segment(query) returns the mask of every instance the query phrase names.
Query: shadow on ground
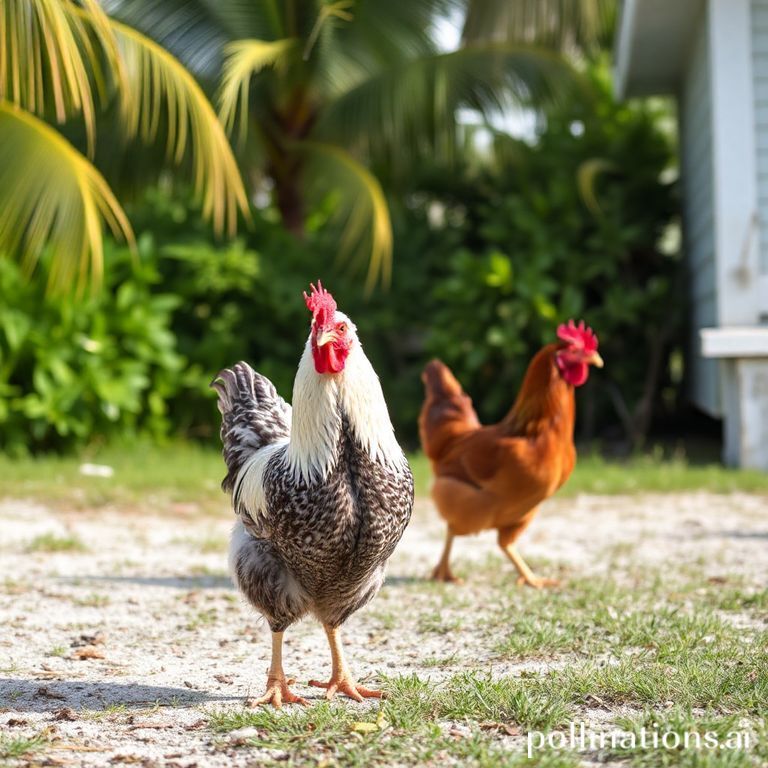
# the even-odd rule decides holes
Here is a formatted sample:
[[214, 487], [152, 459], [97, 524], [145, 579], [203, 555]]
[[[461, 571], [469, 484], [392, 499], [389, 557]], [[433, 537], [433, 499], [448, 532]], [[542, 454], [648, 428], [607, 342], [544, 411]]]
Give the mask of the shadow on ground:
[[0, 678], [0, 700], [8, 710], [19, 713], [30, 712], [51, 712], [67, 707], [74, 709], [101, 709], [118, 706], [137, 709], [152, 706], [182, 707], [211, 702], [230, 702], [242, 700], [242, 697], [212, 693], [194, 689], [154, 686], [139, 684], [92, 681], [51, 681], [36, 679], [12, 678]]

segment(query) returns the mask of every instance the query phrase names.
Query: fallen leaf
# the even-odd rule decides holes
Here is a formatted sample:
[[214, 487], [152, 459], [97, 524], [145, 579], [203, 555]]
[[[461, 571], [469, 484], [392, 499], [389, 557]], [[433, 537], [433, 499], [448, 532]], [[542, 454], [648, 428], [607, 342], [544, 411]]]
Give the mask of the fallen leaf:
[[213, 676], [217, 681], [223, 684], [233, 684], [233, 679], [231, 676], [222, 674], [217, 674]]
[[78, 715], [73, 709], [68, 707], [64, 707], [54, 713], [53, 720], [60, 721], [74, 721], [78, 719]]
[[92, 645], [76, 648], [73, 652], [72, 657], [80, 660], [93, 659], [105, 659], [105, 653]]
[[479, 727], [484, 730], [500, 731], [510, 736], [517, 736], [521, 734], [521, 730], [518, 726], [513, 726], [507, 723], [489, 721], [479, 723]]

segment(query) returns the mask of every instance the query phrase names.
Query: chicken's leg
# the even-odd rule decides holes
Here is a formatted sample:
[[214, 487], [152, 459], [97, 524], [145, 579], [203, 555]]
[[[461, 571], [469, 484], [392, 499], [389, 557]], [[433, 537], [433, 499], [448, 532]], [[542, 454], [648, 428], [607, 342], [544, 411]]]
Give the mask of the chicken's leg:
[[308, 704], [307, 700], [292, 693], [288, 687], [294, 680], [286, 679], [282, 665], [282, 652], [283, 632], [272, 632], [272, 653], [270, 667], [268, 673], [266, 693], [262, 697], [248, 702], [252, 707], [270, 703], [276, 708], [281, 708], [283, 702], [288, 703]]
[[308, 685], [327, 689], [326, 696], [328, 700], [332, 700], [338, 691], [362, 703], [363, 698], [382, 698], [382, 691], [368, 689], [356, 683], [347, 665], [344, 657], [339, 628], [324, 624], [324, 628], [329, 641], [332, 658], [332, 667], [331, 678], [327, 683], [311, 680]]
[[432, 573], [431, 577], [433, 580], [459, 584], [463, 583], [463, 580], [454, 576], [450, 567], [450, 555], [453, 541], [455, 534], [448, 528], [443, 552], [439, 561]]
[[539, 589], [545, 587], [559, 586], [559, 581], [555, 579], [547, 578], [536, 576], [518, 552], [513, 543], [501, 547], [517, 570], [520, 575], [517, 581], [518, 585], [527, 585]]

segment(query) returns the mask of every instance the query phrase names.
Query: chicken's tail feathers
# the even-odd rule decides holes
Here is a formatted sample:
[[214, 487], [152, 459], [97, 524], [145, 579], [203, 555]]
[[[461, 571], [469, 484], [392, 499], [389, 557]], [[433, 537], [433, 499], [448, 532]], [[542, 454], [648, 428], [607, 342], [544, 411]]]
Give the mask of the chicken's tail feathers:
[[222, 415], [221, 436], [224, 457], [228, 472], [222, 483], [223, 490], [232, 491], [236, 480], [245, 462], [257, 451], [269, 445], [288, 439], [291, 425], [291, 408], [278, 394], [271, 381], [255, 371], [246, 362], [240, 362], [229, 368], [221, 370], [209, 385], [218, 393], [218, 408]]
[[427, 397], [437, 398], [446, 397], [459, 396], [464, 394], [460, 384], [448, 366], [436, 357], [427, 364], [422, 372], [421, 379], [424, 384]]
[[425, 389], [425, 399], [419, 418], [419, 429], [423, 450], [431, 460], [438, 460], [440, 455], [452, 438], [464, 433], [478, 429], [481, 425], [472, 404], [471, 398], [465, 394], [460, 384], [448, 366], [438, 359], [434, 359], [426, 365], [421, 376]]

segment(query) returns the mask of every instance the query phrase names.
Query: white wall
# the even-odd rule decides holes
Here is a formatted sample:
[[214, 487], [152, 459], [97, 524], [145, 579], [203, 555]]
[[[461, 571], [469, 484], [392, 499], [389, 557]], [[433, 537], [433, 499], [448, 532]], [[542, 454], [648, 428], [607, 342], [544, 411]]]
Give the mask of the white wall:
[[684, 234], [687, 263], [691, 278], [689, 299], [691, 303], [691, 398], [700, 408], [715, 416], [721, 415], [718, 361], [704, 358], [699, 353], [699, 329], [718, 326], [716, 283], [713, 177], [713, 153], [710, 56], [706, 5], [692, 21], [695, 29], [683, 80], [679, 104], [681, 161], [682, 167]]
[[761, 320], [768, 321], [768, 0], [751, 0], [751, 35], [753, 80], [755, 109], [756, 165], [759, 211], [758, 219], [759, 255], [759, 266], [761, 285], [759, 304]]

